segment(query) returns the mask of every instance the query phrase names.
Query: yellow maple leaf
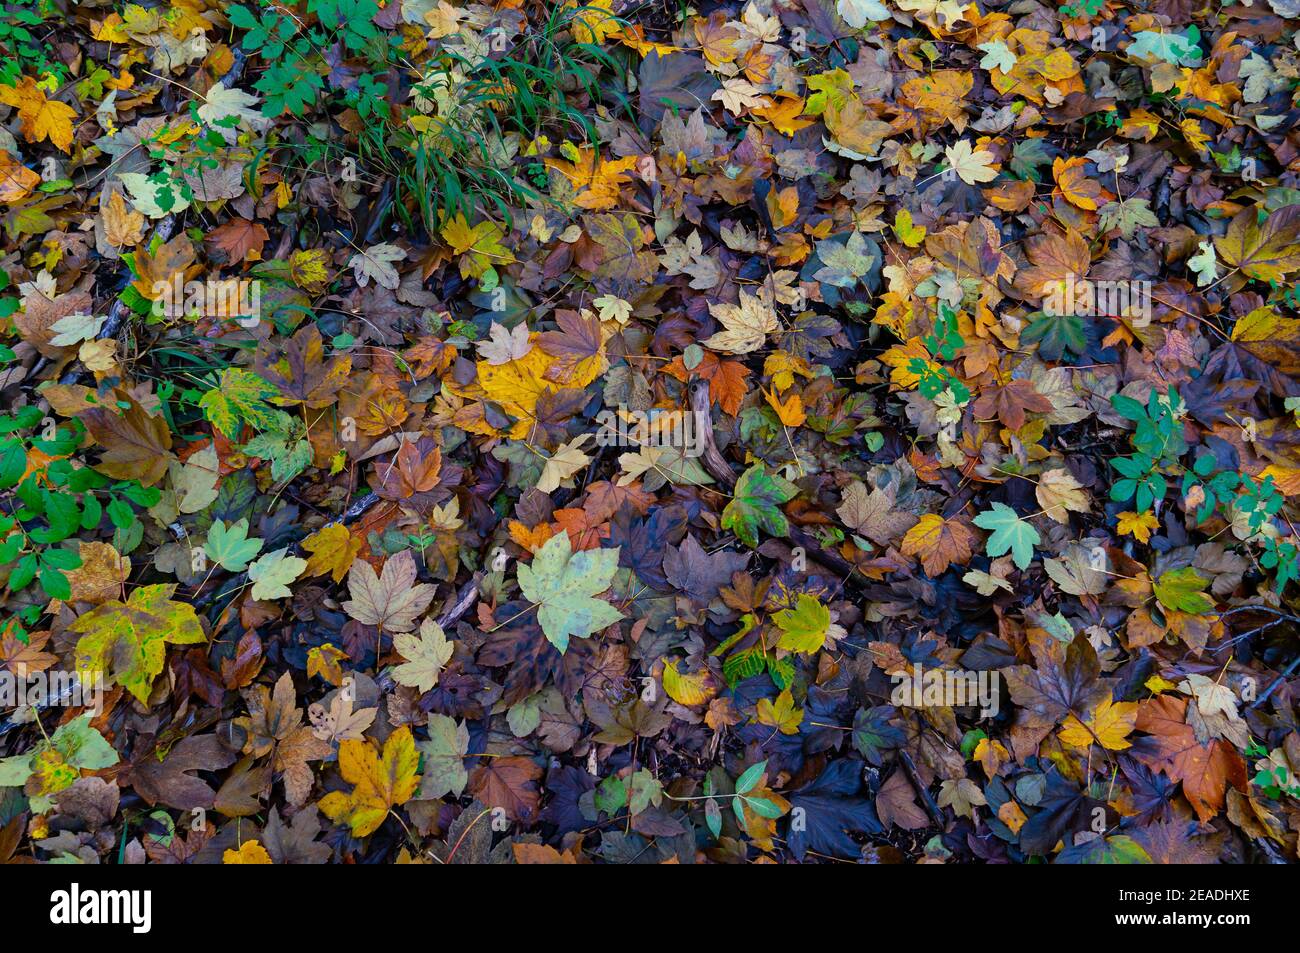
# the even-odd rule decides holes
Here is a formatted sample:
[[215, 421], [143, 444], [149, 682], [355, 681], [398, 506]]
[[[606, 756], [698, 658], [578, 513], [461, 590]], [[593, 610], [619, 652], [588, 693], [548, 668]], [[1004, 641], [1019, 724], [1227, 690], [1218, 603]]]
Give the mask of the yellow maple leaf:
[[631, 180], [627, 173], [636, 167], [639, 156], [630, 156], [613, 161], [604, 161], [592, 147], [582, 147], [576, 150], [576, 159], [571, 162], [557, 158], [544, 158], [544, 164], [564, 175], [578, 192], [573, 202], [580, 207], [592, 210], [603, 210], [614, 208], [618, 203], [620, 187]]
[[763, 392], [768, 404], [772, 407], [781, 423], [788, 427], [798, 427], [806, 421], [806, 414], [800, 394], [794, 393], [783, 400], [777, 397], [775, 393], [764, 390]]
[[1061, 524], [1068, 524], [1069, 520], [1068, 511], [1084, 513], [1089, 512], [1089, 499], [1087, 493], [1066, 468], [1056, 468], [1041, 474], [1036, 489], [1036, 497], [1044, 512], [1048, 517]]
[[364, 541], [353, 536], [342, 523], [331, 523], [304, 540], [302, 546], [309, 554], [304, 575], [313, 576], [329, 574], [337, 584], [345, 578], [352, 563], [364, 545]]
[[392, 808], [405, 803], [414, 793], [421, 777], [417, 774], [418, 756], [410, 729], [404, 725], [392, 733], [383, 745], [382, 756], [369, 741], [348, 739], [341, 742], [339, 752], [339, 770], [344, 780], [355, 786], [351, 793], [329, 792], [319, 803], [320, 810], [333, 821], [348, 824], [354, 836], [365, 837], [379, 828]]
[[723, 325], [724, 330], [714, 334], [701, 343], [714, 350], [738, 354], [748, 353], [763, 346], [767, 334], [779, 330], [779, 323], [776, 313], [771, 304], [765, 299], [742, 290], [739, 294], [739, 304], [721, 303], [710, 305], [710, 314]]
[[791, 735], [797, 734], [805, 712], [795, 707], [790, 689], [786, 689], [777, 698], [775, 704], [768, 698], [759, 699], [756, 708], [756, 719], [758, 723], [775, 727], [783, 734]]
[[[500, 405], [504, 412], [517, 419], [507, 434], [514, 439], [525, 439], [533, 427], [537, 401], [546, 391], [560, 389], [558, 385], [546, 379], [546, 373], [556, 360], [539, 347], [534, 347], [522, 357], [495, 366], [483, 360], [477, 363], [479, 385], [486, 397]], [[584, 387], [590, 383], [589, 379], [570, 385], [574, 387]], [[535, 339], [539, 335], [533, 334], [529, 339]]]
[[245, 865], [249, 864], [268, 865], [273, 863], [268, 851], [256, 840], [242, 842], [238, 850], [228, 849], [223, 852], [222, 863], [232, 865]]
[[1131, 746], [1126, 738], [1134, 729], [1139, 705], [1134, 702], [1114, 702], [1107, 697], [1089, 715], [1085, 724], [1074, 715], [1068, 716], [1060, 731], [1060, 740], [1074, 747], [1084, 748], [1099, 741], [1106, 749], [1119, 751]]
[[1159, 528], [1159, 522], [1154, 513], [1148, 511], [1140, 514], [1129, 511], [1118, 513], [1117, 524], [1118, 532], [1122, 535], [1130, 535], [1142, 543], [1148, 543], [1152, 532]]
[[114, 190], [102, 210], [105, 237], [108, 243], [118, 248], [137, 245], [143, 240], [144, 230], [144, 216], [139, 212], [128, 208], [122, 193]]
[[16, 87], [0, 86], [0, 102], [14, 107], [17, 111], [21, 131], [27, 142], [35, 143], [47, 140], [64, 152], [70, 152], [73, 132], [72, 121], [76, 116], [76, 111], [64, 103], [49, 99], [33, 78], [24, 76]]
[[0, 148], [0, 202], [12, 204], [18, 202], [27, 197], [40, 182], [41, 178], [37, 173], [25, 167], [11, 154]]

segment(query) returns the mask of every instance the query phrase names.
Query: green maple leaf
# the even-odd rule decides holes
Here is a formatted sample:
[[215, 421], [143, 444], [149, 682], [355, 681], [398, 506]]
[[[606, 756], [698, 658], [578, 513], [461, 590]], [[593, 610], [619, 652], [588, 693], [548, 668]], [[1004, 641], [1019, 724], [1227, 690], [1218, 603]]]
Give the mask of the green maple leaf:
[[784, 536], [788, 534], [788, 522], [778, 505], [793, 498], [799, 489], [778, 475], [769, 475], [761, 463], [753, 466], [743, 474], [737, 483], [733, 499], [723, 509], [722, 526], [731, 530], [751, 548], [758, 548], [758, 529], [765, 529], [773, 536]]
[[254, 599], [272, 599], [285, 598], [293, 595], [287, 585], [299, 577], [307, 565], [307, 561], [299, 557], [289, 556], [287, 547], [264, 555], [248, 568], [248, 579], [254, 583], [251, 594]]
[[242, 425], [246, 423], [260, 430], [275, 428], [279, 412], [264, 402], [280, 393], [277, 388], [254, 373], [240, 368], [230, 367], [222, 371], [216, 388], [204, 394], [198, 402], [207, 419], [227, 438], [236, 438]]
[[782, 634], [777, 644], [778, 648], [799, 652], [811, 653], [820, 649], [824, 643], [831, 621], [829, 610], [815, 597], [804, 593], [798, 595], [795, 608], [781, 610], [772, 616], [773, 621]]
[[429, 740], [415, 743], [422, 757], [422, 775], [419, 799], [441, 798], [449, 793], [459, 797], [468, 783], [468, 773], [463, 765], [469, 744], [469, 730], [463, 722], [459, 726], [452, 717], [432, 712], [428, 717]]
[[609, 588], [618, 566], [619, 548], [586, 550], [573, 554], [567, 533], [562, 532], [549, 540], [536, 554], [531, 565], [519, 565], [518, 580], [524, 596], [538, 606], [538, 620], [546, 637], [561, 653], [566, 652], [570, 637], [588, 637], [624, 617], [624, 613], [595, 596]]
[[204, 548], [207, 557], [229, 572], [242, 572], [247, 568], [248, 564], [260, 551], [264, 541], [259, 538], [248, 539], [249, 520], [245, 518], [233, 523], [229, 527], [221, 520], [214, 521], [210, 529]]
[[401, 685], [416, 688], [422, 693], [428, 692], [437, 685], [440, 673], [454, 652], [454, 647], [438, 624], [430, 619], [424, 619], [418, 636], [408, 633], [395, 634], [393, 638], [393, 647], [407, 661], [395, 667], [392, 674], [395, 681]]
[[1041, 537], [1032, 525], [1018, 516], [1012, 508], [1001, 502], [994, 502], [990, 510], [979, 514], [974, 519], [975, 525], [992, 532], [986, 544], [986, 554], [995, 558], [1011, 552], [1015, 564], [1021, 571], [1028, 567], [1033, 558], [1034, 546], [1041, 542]]
[[163, 668], [166, 643], [185, 644], [205, 642], [207, 638], [192, 606], [170, 600], [176, 585], [161, 584], [141, 587], [132, 592], [126, 602], [114, 600], [103, 604], [82, 615], [69, 626], [69, 631], [81, 635], [75, 650], [77, 673], [92, 679], [99, 674], [107, 675], [143, 702], [147, 702], [153, 680]]
[[1026, 343], [1038, 343], [1039, 357], [1055, 361], [1061, 360], [1067, 351], [1081, 357], [1087, 350], [1087, 340], [1084, 330], [1084, 319], [1076, 315], [1052, 314], [1042, 313], [1035, 317], [1022, 333], [1021, 340]]
[[1192, 567], [1185, 567], [1163, 573], [1153, 584], [1155, 594], [1160, 603], [1168, 609], [1196, 614], [1208, 612], [1213, 608], [1213, 601], [1203, 591], [1211, 581], [1199, 573]]

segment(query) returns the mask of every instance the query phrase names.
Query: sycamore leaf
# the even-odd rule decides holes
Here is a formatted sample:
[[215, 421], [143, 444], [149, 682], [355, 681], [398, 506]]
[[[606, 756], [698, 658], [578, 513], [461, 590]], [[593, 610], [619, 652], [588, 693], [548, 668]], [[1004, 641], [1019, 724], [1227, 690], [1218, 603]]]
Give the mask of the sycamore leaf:
[[523, 357], [528, 353], [532, 346], [529, 330], [526, 322], [521, 322], [509, 331], [494, 320], [490, 326], [488, 339], [478, 342], [477, 349], [480, 358], [490, 365], [498, 366]]
[[979, 65], [981, 69], [989, 70], [998, 69], [1005, 73], [1010, 73], [1015, 69], [1017, 58], [1003, 40], [994, 40], [989, 42], [979, 44], [977, 48], [985, 54]]
[[991, 509], [977, 515], [974, 519], [975, 525], [992, 532], [986, 544], [986, 553], [993, 558], [1011, 552], [1014, 563], [1021, 570], [1027, 569], [1033, 558], [1035, 546], [1041, 542], [1041, 536], [1030, 523], [1019, 517], [1012, 508], [1001, 502], [994, 502]]
[[222, 519], [214, 521], [209, 531], [205, 546], [206, 556], [226, 570], [232, 572], [241, 572], [247, 567], [249, 562], [260, 552], [264, 541], [259, 538], [248, 539], [249, 520], [245, 518], [233, 523], [228, 527]]
[[0, 85], [0, 103], [16, 108], [20, 132], [28, 143], [37, 143], [47, 139], [66, 154], [71, 150], [73, 131], [72, 121], [76, 116], [76, 111], [65, 103], [48, 99], [45, 90], [31, 76], [23, 76], [17, 85]]
[[410, 550], [403, 550], [387, 559], [380, 576], [365, 559], [353, 562], [348, 577], [349, 591], [353, 599], [343, 604], [344, 611], [353, 618], [365, 624], [377, 626], [388, 632], [409, 632], [414, 628], [416, 620], [433, 599], [436, 589], [430, 584], [416, 584], [417, 570], [413, 555]]
[[347, 575], [357, 555], [365, 544], [364, 539], [353, 535], [341, 521], [327, 525], [317, 532], [303, 540], [301, 548], [309, 554], [304, 575], [313, 576], [329, 574], [337, 584]]
[[945, 153], [950, 169], [955, 172], [962, 181], [969, 185], [976, 185], [996, 179], [998, 174], [996, 169], [991, 167], [995, 161], [993, 154], [982, 150], [974, 152], [968, 140], [960, 140], [952, 146], [946, 148]]
[[410, 729], [404, 725], [391, 733], [383, 746], [381, 756], [368, 741], [346, 740], [340, 744], [338, 766], [343, 779], [354, 786], [351, 793], [336, 791], [326, 794], [319, 803], [320, 810], [333, 821], [348, 824], [354, 837], [365, 837], [379, 828], [392, 808], [406, 803], [414, 793], [420, 780], [417, 770], [419, 759]]
[[795, 707], [791, 691], [787, 688], [780, 693], [775, 702], [767, 698], [760, 698], [756, 705], [756, 722], [776, 728], [784, 735], [797, 735], [804, 716], [804, 711]]
[[518, 568], [518, 580], [524, 597], [538, 606], [538, 620], [547, 639], [562, 653], [566, 651], [571, 637], [587, 638], [624, 617], [621, 611], [595, 596], [609, 589], [618, 566], [619, 548], [591, 549], [573, 553], [567, 532], [561, 532], [548, 540], [534, 556], [531, 565], [521, 564]]
[[722, 523], [724, 528], [732, 529], [752, 550], [758, 548], [758, 530], [763, 529], [772, 535], [782, 537], [789, 532], [788, 522], [779, 505], [792, 499], [799, 489], [777, 474], [769, 474], [761, 463], [756, 463], [743, 474], [738, 481], [732, 498], [723, 510]]
[[778, 330], [779, 324], [775, 310], [766, 299], [740, 290], [738, 304], [721, 303], [710, 305], [710, 312], [723, 326], [724, 330], [714, 334], [702, 342], [706, 346], [716, 350], [737, 354], [743, 354], [756, 350], [764, 345], [767, 334]]
[[417, 747], [422, 758], [423, 774], [418, 796], [422, 800], [440, 798], [449, 794], [458, 797], [463, 793], [470, 777], [464, 765], [464, 759], [469, 749], [469, 730], [464, 722], [457, 724], [454, 719], [444, 714], [430, 713], [428, 717], [428, 728], [429, 740], [417, 742]]
[[272, 427], [277, 420], [277, 411], [266, 402], [278, 396], [277, 388], [251, 371], [236, 367], [222, 369], [216, 388], [205, 392], [198, 402], [206, 418], [222, 434], [228, 438], [236, 438], [245, 423], [259, 430]]
[[1088, 714], [1086, 721], [1082, 721], [1072, 714], [1066, 718], [1060, 731], [1060, 739], [1073, 747], [1086, 748], [1097, 741], [1108, 750], [1123, 750], [1131, 746], [1126, 738], [1134, 729], [1139, 707], [1137, 703], [1115, 702], [1106, 697]]
[[398, 684], [418, 689], [422, 694], [431, 690], [437, 685], [439, 674], [454, 652], [454, 647], [438, 624], [431, 619], [426, 618], [421, 625], [418, 638], [408, 633], [399, 633], [393, 637], [393, 648], [408, 661], [394, 667], [392, 674]]
[[1214, 247], [1208, 239], [1198, 242], [1198, 252], [1188, 258], [1186, 263], [1189, 270], [1196, 275], [1198, 287], [1205, 287], [1215, 282], [1218, 278], [1218, 269], [1217, 256]]
[[971, 557], [978, 536], [960, 519], [945, 520], [942, 516], [935, 514], [925, 514], [903, 537], [901, 552], [907, 556], [920, 556], [925, 573], [932, 578], [937, 578], [953, 563], [964, 565]]
[[405, 250], [390, 244], [382, 243], [370, 247], [353, 255], [348, 264], [355, 274], [359, 286], [364, 287], [373, 279], [378, 286], [392, 290], [398, 289], [400, 282], [400, 278], [392, 263], [403, 260], [408, 256]]
[[817, 598], [805, 593], [799, 593], [794, 609], [782, 609], [773, 615], [772, 621], [781, 632], [777, 647], [795, 652], [810, 653], [818, 651], [823, 645], [831, 623], [830, 612]]
[[166, 643], [185, 644], [205, 642], [207, 638], [192, 605], [170, 600], [177, 586], [164, 584], [139, 587], [131, 592], [126, 602], [116, 600], [104, 603], [79, 617], [68, 627], [69, 631], [80, 635], [76, 648], [76, 672], [90, 678], [103, 674], [124, 687], [143, 703], [148, 699], [154, 678], [163, 668]]
[[1044, 472], [1040, 477], [1036, 489], [1036, 498], [1048, 517], [1059, 523], [1069, 524], [1068, 511], [1083, 513], [1089, 512], [1089, 499], [1087, 494], [1070, 472], [1062, 467]]
[[254, 583], [251, 594], [254, 599], [270, 600], [289, 597], [293, 594], [287, 585], [300, 577], [308, 562], [298, 557], [288, 555], [288, 548], [282, 548], [263, 556], [248, 567], [248, 579]]
[[586, 433], [579, 436], [568, 442], [561, 444], [551, 456], [546, 459], [542, 472], [536, 488], [543, 493], [551, 493], [590, 464], [591, 459], [581, 448], [584, 443], [591, 438], [592, 434]]

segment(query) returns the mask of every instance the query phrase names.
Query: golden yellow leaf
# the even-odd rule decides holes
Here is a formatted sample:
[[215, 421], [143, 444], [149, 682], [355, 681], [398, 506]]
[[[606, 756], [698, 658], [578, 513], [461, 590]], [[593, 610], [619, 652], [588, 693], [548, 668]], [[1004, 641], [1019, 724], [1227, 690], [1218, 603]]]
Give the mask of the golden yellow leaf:
[[267, 850], [256, 840], [242, 842], [238, 850], [228, 849], [224, 851], [222, 863], [231, 865], [248, 864], [269, 865], [273, 862]]
[[0, 202], [9, 203], [16, 203], [27, 197], [40, 182], [41, 178], [37, 173], [19, 163], [15, 157], [7, 151], [0, 149]]
[[919, 556], [927, 575], [935, 579], [954, 563], [962, 566], [971, 558], [977, 537], [974, 531], [960, 519], [946, 520], [938, 514], [925, 514], [903, 537], [901, 552], [907, 556]]
[[414, 793], [421, 777], [417, 774], [418, 756], [410, 729], [404, 725], [394, 731], [383, 745], [382, 756], [369, 741], [347, 739], [340, 743], [338, 767], [343, 779], [355, 787], [349, 795], [338, 791], [328, 793], [319, 803], [320, 810], [333, 821], [349, 824], [354, 836], [365, 837], [380, 827], [391, 808], [405, 803]]
[[717, 694], [717, 689], [707, 668], [702, 668], [699, 672], [692, 674], [682, 674], [677, 671], [676, 660], [665, 662], [662, 680], [665, 691], [673, 701], [688, 707], [703, 704]]
[[20, 130], [27, 142], [36, 143], [47, 139], [65, 153], [70, 152], [73, 132], [72, 121], [76, 116], [76, 111], [65, 103], [47, 99], [45, 92], [31, 76], [24, 76], [17, 86], [0, 86], [0, 102], [13, 107], [17, 110]]
[[1122, 535], [1130, 535], [1142, 543], [1148, 543], [1153, 531], [1159, 528], [1159, 522], [1156, 516], [1150, 511], [1140, 514], [1129, 511], [1118, 513], [1117, 522], [1117, 530]]
[[302, 547], [309, 555], [304, 575], [313, 576], [330, 574], [334, 582], [339, 583], [345, 578], [352, 563], [364, 545], [364, 540], [353, 536], [343, 523], [332, 523], [303, 540]]
[[1134, 730], [1139, 703], [1114, 702], [1107, 697], [1090, 713], [1086, 722], [1081, 722], [1073, 713], [1067, 717], [1060, 731], [1060, 740], [1074, 747], [1085, 748], [1098, 741], [1109, 750], [1123, 750], [1131, 746], [1126, 738]]

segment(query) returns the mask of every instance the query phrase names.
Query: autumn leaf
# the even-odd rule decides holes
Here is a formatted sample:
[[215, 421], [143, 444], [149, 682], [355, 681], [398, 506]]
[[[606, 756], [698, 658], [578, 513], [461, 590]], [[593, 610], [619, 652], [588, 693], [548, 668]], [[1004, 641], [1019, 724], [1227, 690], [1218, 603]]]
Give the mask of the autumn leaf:
[[777, 331], [779, 324], [775, 311], [765, 300], [742, 290], [738, 304], [721, 303], [710, 306], [710, 312], [724, 328], [703, 341], [704, 346], [734, 354], [743, 354], [756, 350], [764, 345], [767, 334]]
[[1127, 702], [1114, 702], [1108, 698], [1102, 700], [1087, 716], [1083, 722], [1073, 714], [1067, 717], [1060, 731], [1062, 741], [1075, 747], [1086, 748], [1095, 742], [1110, 750], [1123, 750], [1131, 746], [1126, 737], [1134, 730], [1139, 704]]
[[47, 98], [45, 90], [30, 76], [23, 76], [16, 85], [0, 85], [0, 103], [16, 108], [19, 124], [19, 128], [27, 142], [36, 143], [47, 140], [65, 153], [71, 152], [73, 130], [72, 121], [76, 116], [76, 111], [65, 103]]
[[454, 647], [447, 639], [441, 627], [431, 619], [425, 619], [421, 624], [418, 638], [402, 632], [394, 636], [393, 648], [407, 660], [393, 669], [393, 678], [399, 684], [415, 688], [422, 693], [430, 691], [437, 685], [440, 672], [454, 652]]
[[621, 611], [596, 596], [609, 588], [618, 564], [619, 549], [591, 549], [573, 553], [568, 534], [563, 532], [548, 540], [535, 555], [531, 563], [518, 566], [518, 580], [524, 597], [538, 607], [538, 620], [547, 639], [561, 653], [567, 651], [571, 637], [587, 638], [624, 617]]
[[905, 556], [920, 556], [925, 573], [932, 578], [938, 578], [951, 564], [964, 565], [969, 561], [978, 537], [962, 519], [947, 520], [936, 514], [925, 514], [903, 537], [901, 551]]
[[364, 547], [364, 541], [352, 535], [346, 526], [339, 522], [329, 524], [303, 540], [302, 547], [309, 555], [303, 573], [308, 576], [330, 575], [335, 583], [341, 582], [348, 572], [358, 554]]
[[80, 636], [76, 646], [76, 671], [85, 679], [102, 675], [123, 686], [142, 702], [147, 702], [154, 678], [162, 671], [167, 644], [188, 644], [205, 642], [207, 638], [192, 605], [172, 600], [176, 585], [159, 584], [140, 587], [132, 591], [125, 602], [114, 600], [106, 602], [77, 618], [69, 627], [69, 631]]
[[354, 786], [350, 793], [334, 791], [326, 794], [319, 803], [320, 811], [335, 822], [346, 823], [355, 837], [365, 837], [377, 830], [387, 817], [391, 809], [406, 803], [416, 791], [421, 776], [417, 775], [418, 757], [410, 729], [403, 725], [393, 731], [383, 745], [382, 756], [368, 741], [344, 740], [339, 747], [339, 771], [345, 781]]
[[411, 550], [403, 550], [385, 561], [381, 576], [364, 560], [354, 561], [348, 574], [348, 586], [352, 599], [342, 604], [344, 611], [359, 622], [376, 626], [387, 632], [410, 632], [415, 626], [415, 621], [431, 602], [435, 593], [435, 586], [416, 582], [417, 570]]

